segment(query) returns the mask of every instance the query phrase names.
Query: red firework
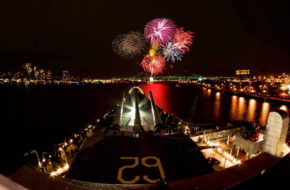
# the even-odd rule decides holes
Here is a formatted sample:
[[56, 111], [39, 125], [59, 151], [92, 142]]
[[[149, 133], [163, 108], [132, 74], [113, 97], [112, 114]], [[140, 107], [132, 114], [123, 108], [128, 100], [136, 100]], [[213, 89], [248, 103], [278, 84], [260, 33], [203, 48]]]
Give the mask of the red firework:
[[141, 65], [144, 70], [145, 71], [152, 74], [153, 75], [157, 75], [163, 72], [163, 71], [165, 67], [165, 58], [162, 56], [154, 56], [146, 55], [143, 59], [140, 65]]
[[181, 49], [182, 53], [188, 52], [190, 51], [189, 46], [192, 45], [193, 41], [193, 37], [194, 33], [190, 31], [184, 31], [184, 29], [182, 28], [177, 28], [175, 34], [174, 33], [173, 43]]

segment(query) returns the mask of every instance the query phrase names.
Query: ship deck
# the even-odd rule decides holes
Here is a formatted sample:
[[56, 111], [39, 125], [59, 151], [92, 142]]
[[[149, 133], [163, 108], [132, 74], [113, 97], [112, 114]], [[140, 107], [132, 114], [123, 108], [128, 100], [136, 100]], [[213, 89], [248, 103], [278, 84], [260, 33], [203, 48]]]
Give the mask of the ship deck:
[[[92, 182], [109, 183], [131, 183], [147, 183], [151, 180], [144, 180], [144, 176], [148, 176], [148, 178], [155, 180], [159, 178], [164, 178], [169, 181], [176, 180], [198, 176], [213, 172], [213, 170], [199, 150], [198, 146], [189, 138], [183, 135], [175, 135], [161, 136], [144, 133], [139, 138], [135, 138], [128, 136], [108, 136], [102, 140], [79, 153], [72, 165], [66, 176], [68, 178]], [[132, 179], [137, 177], [141, 179], [133, 182]], [[122, 176], [120, 178], [120, 169], [125, 168], [122, 172]], [[162, 172], [164, 172], [164, 176], [162, 176]], [[157, 163], [159, 159], [160, 164]]]

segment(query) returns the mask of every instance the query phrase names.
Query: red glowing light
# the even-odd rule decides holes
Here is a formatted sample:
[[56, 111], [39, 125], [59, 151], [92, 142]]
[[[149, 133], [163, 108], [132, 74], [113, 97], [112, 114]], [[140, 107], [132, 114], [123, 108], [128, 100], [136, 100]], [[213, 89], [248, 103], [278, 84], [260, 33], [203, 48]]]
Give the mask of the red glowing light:
[[150, 98], [149, 92], [151, 91], [152, 92], [155, 103], [157, 106], [169, 113], [172, 113], [172, 109], [170, 106], [169, 88], [169, 86], [165, 84], [145, 84], [141, 86], [141, 87], [143, 91], [148, 98]]
[[144, 70], [145, 71], [151, 73], [152, 75], [156, 75], [162, 73], [165, 67], [165, 58], [161, 56], [154, 56], [146, 55], [143, 59], [140, 65], [141, 65]]

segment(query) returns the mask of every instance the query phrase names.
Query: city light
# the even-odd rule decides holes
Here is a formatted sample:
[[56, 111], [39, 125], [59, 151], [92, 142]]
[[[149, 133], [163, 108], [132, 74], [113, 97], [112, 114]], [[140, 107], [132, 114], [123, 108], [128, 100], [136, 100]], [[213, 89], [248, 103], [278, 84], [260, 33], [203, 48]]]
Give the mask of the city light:
[[285, 142], [283, 149], [283, 155], [284, 153], [283, 157], [284, 156], [290, 153], [290, 146], [288, 146]]
[[135, 112], [136, 112], [135, 108], [134, 104], [133, 107], [128, 107], [130, 111], [129, 110], [128, 117], [131, 118], [132, 122], [134, 122], [135, 116]]
[[51, 172], [50, 175], [51, 177], [55, 177], [60, 175], [68, 171], [69, 170], [69, 166], [70, 165], [66, 164], [64, 166], [59, 168], [55, 171]]
[[284, 110], [282, 111], [288, 112], [288, 107], [285, 105], [283, 105], [279, 107], [279, 110]]

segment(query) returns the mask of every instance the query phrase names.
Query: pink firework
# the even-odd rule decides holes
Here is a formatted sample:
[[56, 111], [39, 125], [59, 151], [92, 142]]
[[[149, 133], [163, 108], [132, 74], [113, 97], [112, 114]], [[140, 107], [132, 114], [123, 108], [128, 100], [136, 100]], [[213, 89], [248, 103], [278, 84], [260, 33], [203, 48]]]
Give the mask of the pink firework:
[[176, 26], [172, 20], [164, 18], [156, 18], [147, 23], [144, 29], [144, 33], [145, 39], [149, 41], [149, 42], [158, 41], [161, 45], [165, 45], [168, 42], [172, 40], [176, 29]]
[[194, 33], [190, 31], [184, 31], [184, 29], [182, 28], [177, 28], [175, 33], [174, 35], [173, 42], [176, 46], [180, 48], [182, 53], [188, 52], [190, 51], [189, 46], [192, 45], [193, 41], [193, 37]]
[[141, 65], [144, 70], [145, 71], [152, 74], [152, 75], [156, 75], [162, 73], [165, 67], [165, 58], [162, 56], [154, 56], [146, 55], [143, 59], [140, 65]]

